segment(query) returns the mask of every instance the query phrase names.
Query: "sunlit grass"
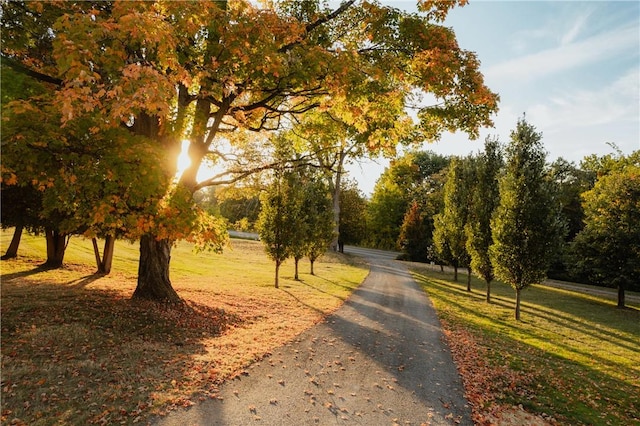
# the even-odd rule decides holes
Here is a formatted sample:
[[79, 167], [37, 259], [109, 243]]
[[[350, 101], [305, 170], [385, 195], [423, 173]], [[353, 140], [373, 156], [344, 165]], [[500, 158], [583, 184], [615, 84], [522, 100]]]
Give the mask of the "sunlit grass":
[[[301, 262], [300, 281], [293, 280], [293, 265], [288, 261], [281, 269], [280, 289], [274, 289], [274, 266], [264, 253], [260, 242], [233, 240], [223, 254], [195, 253], [189, 244], [179, 244], [172, 250], [171, 277], [174, 288], [187, 304], [186, 308], [173, 308], [130, 299], [136, 285], [138, 245], [122, 241], [116, 242], [112, 273], [106, 276], [95, 275], [96, 266], [91, 241], [73, 237], [67, 249], [64, 267], [56, 270], [37, 268], [45, 259], [44, 237], [24, 235], [17, 259], [0, 262], [2, 299], [2, 422], [33, 425], [141, 422], [150, 413], [162, 412], [174, 405], [188, 405], [193, 398], [215, 396], [216, 388], [222, 381], [240, 373], [247, 365], [287, 342], [337, 308], [364, 279], [368, 271], [351, 258], [331, 253], [316, 261], [315, 276], [308, 274], [308, 261]], [[4, 253], [12, 233], [6, 230], [1, 233], [0, 248]]]
[[514, 390], [505, 392], [501, 397], [505, 403], [521, 404], [535, 412], [553, 414], [565, 424], [638, 424], [640, 409], [640, 305], [631, 300], [629, 309], [617, 309], [615, 301], [571, 291], [536, 285], [524, 291], [522, 299], [522, 321], [518, 322], [514, 319], [515, 291], [508, 286], [501, 283], [492, 283], [492, 304], [485, 303], [485, 284], [474, 278], [471, 293], [466, 291], [465, 277], [458, 282], [452, 281], [452, 276], [424, 268], [416, 267], [413, 274], [429, 295], [444, 323], [451, 328], [461, 328], [471, 332], [480, 345], [489, 349], [489, 363], [495, 367], [505, 366], [533, 380], [523, 380]]

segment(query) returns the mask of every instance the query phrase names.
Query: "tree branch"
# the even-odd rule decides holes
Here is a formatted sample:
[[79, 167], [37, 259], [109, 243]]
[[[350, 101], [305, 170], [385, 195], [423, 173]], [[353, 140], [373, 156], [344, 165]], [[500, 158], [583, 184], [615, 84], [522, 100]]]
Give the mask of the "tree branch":
[[55, 85], [62, 86], [63, 80], [31, 69], [25, 66], [19, 62], [9, 57], [2, 53], [0, 53], [1, 64], [8, 66], [18, 72], [29, 76], [40, 81], [53, 84]]
[[[311, 32], [316, 28], [334, 19], [338, 16], [346, 11], [350, 7], [355, 3], [355, 0], [349, 0], [344, 2], [335, 10], [327, 15], [323, 16], [319, 18], [315, 21], [307, 24], [305, 28], [305, 32], [307, 36]], [[288, 51], [300, 43], [300, 41], [296, 41], [285, 45], [278, 50], [283, 53]]]

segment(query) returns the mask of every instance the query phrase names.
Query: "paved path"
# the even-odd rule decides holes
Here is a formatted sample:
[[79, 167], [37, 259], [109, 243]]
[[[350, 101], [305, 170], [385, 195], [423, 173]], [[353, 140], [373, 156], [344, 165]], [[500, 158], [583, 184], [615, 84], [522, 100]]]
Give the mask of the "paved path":
[[365, 257], [371, 262], [371, 272], [365, 281], [341, 308], [323, 322], [304, 333], [291, 343], [274, 351], [273, 355], [249, 368], [247, 376], [226, 383], [221, 390], [222, 400], [206, 401], [158, 420], [156, 425], [325, 425], [344, 424], [369, 425], [471, 425], [469, 406], [463, 396], [462, 385], [449, 351], [443, 343], [440, 325], [430, 301], [414, 282], [404, 265], [379, 252], [358, 251], [358, 255]]

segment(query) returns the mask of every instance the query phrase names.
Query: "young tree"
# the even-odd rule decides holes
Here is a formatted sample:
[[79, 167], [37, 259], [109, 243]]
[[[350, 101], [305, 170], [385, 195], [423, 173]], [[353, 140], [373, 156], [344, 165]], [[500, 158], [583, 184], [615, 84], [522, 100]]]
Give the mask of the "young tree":
[[[54, 107], [62, 125], [83, 115], [99, 116], [95, 131], [101, 132], [108, 128], [124, 128], [155, 143], [164, 157], [158, 162], [168, 182], [158, 196], [156, 214], [136, 228], [146, 230], [141, 237], [138, 281], [134, 297], [180, 301], [168, 278], [172, 242], [198, 231], [206, 221], [193, 213], [193, 193], [206, 186], [233, 182], [272, 165], [245, 161], [250, 142], [245, 133], [277, 130], [290, 118], [320, 108], [329, 108], [360, 134], [367, 134], [375, 121], [361, 120], [367, 110], [383, 110], [390, 99], [404, 106], [420, 91], [434, 95], [437, 103], [420, 109], [416, 128], [428, 139], [435, 139], [444, 131], [460, 129], [476, 137], [480, 126], [491, 125], [490, 115], [496, 110], [498, 97], [485, 87], [476, 55], [460, 48], [452, 30], [440, 24], [455, 2], [419, 1], [420, 14], [409, 14], [373, 3], [348, 0], [332, 11], [316, 2], [282, 1], [260, 6], [251, 1], [238, 0], [231, 2], [7, 2], [3, 3], [2, 62], [51, 84]], [[191, 164], [179, 181], [181, 200], [168, 202], [164, 196], [171, 191], [176, 159], [183, 139], [189, 139]], [[236, 155], [225, 173], [198, 183], [196, 174], [204, 162], [222, 163], [231, 158], [224, 149], [229, 144]], [[222, 240], [216, 225], [205, 232], [216, 248]], [[382, 138], [368, 137], [361, 140], [389, 143]], [[374, 97], [365, 94], [375, 86]], [[360, 95], [351, 98], [352, 88]]]
[[[469, 265], [469, 256], [466, 250], [466, 235], [464, 230], [468, 214], [468, 200], [469, 196], [468, 183], [466, 178], [465, 165], [469, 161], [454, 157], [450, 163], [444, 188], [444, 204], [442, 212], [434, 216], [434, 227], [433, 240], [440, 257], [454, 268], [454, 280], [458, 281], [458, 267]], [[469, 282], [466, 289], [470, 291]]]
[[640, 163], [603, 175], [597, 180], [594, 188], [584, 193], [585, 227], [577, 236], [572, 247], [575, 269], [588, 275], [591, 282], [604, 286], [618, 288], [617, 306], [623, 309], [625, 305], [625, 289], [640, 291]]
[[534, 127], [521, 118], [515, 130], [511, 132], [511, 140], [506, 149], [506, 164], [505, 171], [499, 181], [500, 202], [491, 219], [491, 224], [493, 243], [490, 247], [490, 256], [496, 277], [511, 285], [516, 290], [515, 318], [520, 321], [520, 303], [522, 290], [532, 284], [542, 282], [545, 278], [550, 262], [560, 246], [564, 232], [564, 224], [561, 218], [560, 205], [555, 198], [554, 183], [546, 173], [546, 155], [541, 144], [541, 134], [536, 132]]
[[295, 182], [295, 173], [288, 170], [279, 169], [275, 171], [275, 175], [272, 184], [261, 196], [261, 202], [262, 208], [258, 218], [257, 226], [260, 238], [268, 255], [275, 263], [275, 287], [279, 289], [279, 272], [281, 264], [292, 255], [292, 249], [295, 239], [299, 237], [298, 227], [299, 223], [298, 219], [300, 206], [299, 189]]
[[494, 272], [489, 253], [489, 248], [492, 243], [491, 220], [492, 215], [500, 200], [498, 185], [499, 174], [503, 166], [503, 159], [500, 145], [498, 139], [487, 137], [485, 141], [485, 149], [478, 157], [476, 163], [475, 183], [472, 188], [471, 203], [469, 210], [469, 218], [465, 230], [467, 239], [466, 247], [471, 259], [470, 266], [477, 275], [486, 282], [486, 302], [490, 303], [491, 287], [491, 282], [494, 278]]
[[305, 253], [309, 259], [310, 263], [310, 273], [314, 276], [314, 263], [320, 256], [326, 252], [334, 238], [334, 219], [332, 207], [333, 202], [329, 187], [318, 175], [304, 187], [304, 200], [302, 208], [307, 225], [307, 234], [305, 240]]

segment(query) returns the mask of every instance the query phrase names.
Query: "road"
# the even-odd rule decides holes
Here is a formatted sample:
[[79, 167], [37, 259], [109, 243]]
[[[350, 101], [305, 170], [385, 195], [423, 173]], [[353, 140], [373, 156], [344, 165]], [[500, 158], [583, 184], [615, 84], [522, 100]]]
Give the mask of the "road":
[[449, 351], [444, 343], [440, 325], [431, 303], [411, 277], [403, 263], [392, 260], [394, 255], [378, 251], [346, 247], [345, 251], [364, 257], [371, 265], [370, 275], [339, 310], [283, 347], [274, 350], [273, 355], [250, 367], [247, 376], [226, 383], [220, 390], [221, 399], [206, 401], [156, 420], [156, 425], [325, 425], [344, 424], [367, 425], [471, 425], [471, 410], [463, 396], [462, 384]]

